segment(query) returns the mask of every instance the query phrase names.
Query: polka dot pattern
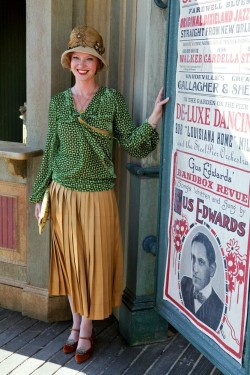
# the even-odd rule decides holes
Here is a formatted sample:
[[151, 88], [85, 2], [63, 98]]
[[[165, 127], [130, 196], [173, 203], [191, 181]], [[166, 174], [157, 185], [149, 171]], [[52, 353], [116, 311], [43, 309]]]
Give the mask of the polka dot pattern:
[[112, 159], [113, 149], [113, 141], [116, 140], [129, 154], [138, 158], [145, 157], [155, 148], [159, 140], [158, 134], [147, 121], [137, 128], [133, 122], [123, 97], [117, 90], [101, 87], [95, 95], [85, 111], [80, 113], [76, 110], [70, 88], [58, 94], [51, 98], [49, 109], [49, 122], [47, 139], [41, 166], [34, 184], [33, 193], [30, 198], [31, 203], [41, 201], [47, 186], [53, 180], [70, 189], [80, 191], [101, 191], [113, 189], [116, 176]]

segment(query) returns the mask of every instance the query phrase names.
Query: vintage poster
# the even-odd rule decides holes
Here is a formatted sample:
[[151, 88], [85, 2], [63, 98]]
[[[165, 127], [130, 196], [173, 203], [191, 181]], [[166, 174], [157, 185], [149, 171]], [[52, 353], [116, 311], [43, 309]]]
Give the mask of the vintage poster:
[[172, 168], [171, 204], [168, 233], [169, 243], [165, 276], [164, 298], [180, 309], [192, 323], [210, 337], [224, 350], [240, 363], [242, 362], [247, 309], [249, 278], [249, 206], [250, 136], [250, 0], [180, 0], [180, 13], [178, 33], [178, 56], [176, 76], [176, 101], [175, 105]]

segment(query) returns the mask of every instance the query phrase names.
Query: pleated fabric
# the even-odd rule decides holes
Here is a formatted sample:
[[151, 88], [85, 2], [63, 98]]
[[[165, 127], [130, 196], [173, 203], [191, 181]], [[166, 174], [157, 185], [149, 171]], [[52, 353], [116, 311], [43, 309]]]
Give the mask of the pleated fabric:
[[81, 192], [68, 189], [53, 181], [50, 188], [51, 199], [51, 250], [49, 291], [50, 295], [71, 295], [73, 303], [73, 312], [77, 312], [86, 317], [93, 320], [99, 320], [104, 319], [111, 315], [113, 307], [121, 305], [122, 285], [122, 250], [119, 217], [116, 198], [113, 190], [97, 192]]

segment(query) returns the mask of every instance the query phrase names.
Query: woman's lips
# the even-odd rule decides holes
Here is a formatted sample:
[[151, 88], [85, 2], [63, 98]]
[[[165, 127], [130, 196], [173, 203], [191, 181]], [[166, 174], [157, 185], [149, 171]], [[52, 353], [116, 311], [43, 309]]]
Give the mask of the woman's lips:
[[78, 70], [78, 73], [82, 75], [85, 75], [89, 72], [86, 70]]

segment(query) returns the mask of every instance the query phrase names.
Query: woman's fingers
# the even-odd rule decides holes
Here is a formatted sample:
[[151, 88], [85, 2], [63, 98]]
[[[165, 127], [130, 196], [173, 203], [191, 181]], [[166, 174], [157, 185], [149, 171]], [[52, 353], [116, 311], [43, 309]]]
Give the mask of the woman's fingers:
[[162, 87], [159, 92], [156, 99], [156, 105], [161, 105], [161, 106], [165, 104], [169, 101], [169, 97], [163, 99], [163, 89], [164, 91], [163, 87]]
[[168, 102], [170, 98], [168, 97], [164, 99], [159, 102], [159, 104], [163, 105], [167, 103], [168, 103]]
[[41, 209], [41, 203], [36, 203], [35, 208], [35, 216], [38, 221], [39, 219], [39, 217]]

